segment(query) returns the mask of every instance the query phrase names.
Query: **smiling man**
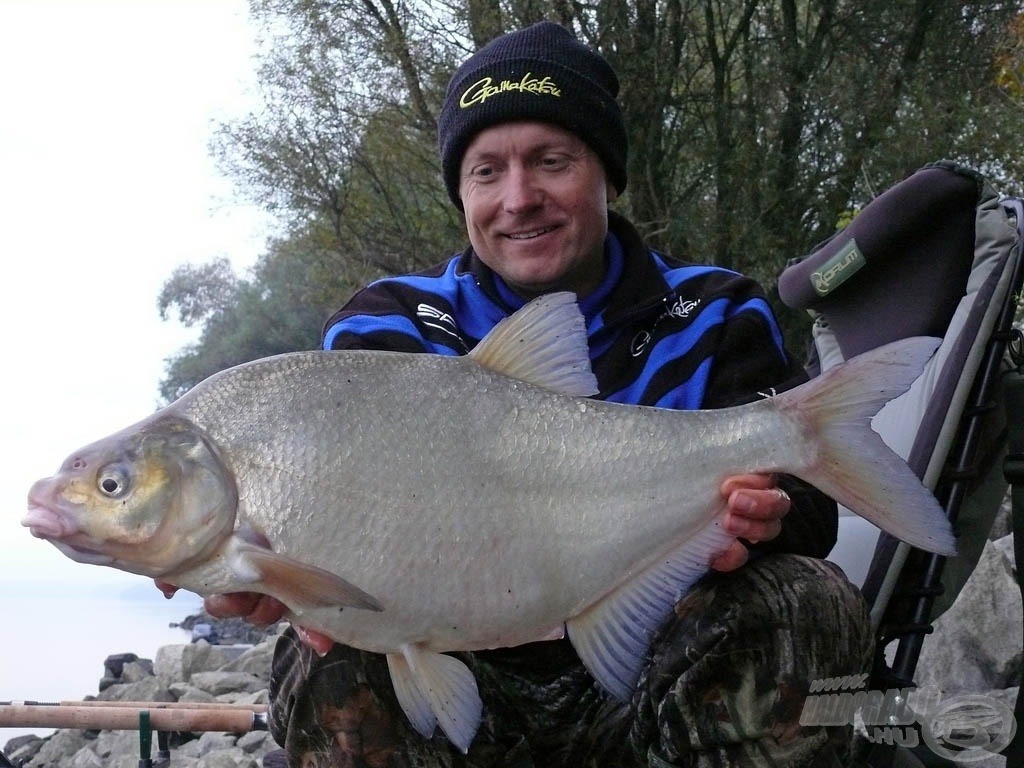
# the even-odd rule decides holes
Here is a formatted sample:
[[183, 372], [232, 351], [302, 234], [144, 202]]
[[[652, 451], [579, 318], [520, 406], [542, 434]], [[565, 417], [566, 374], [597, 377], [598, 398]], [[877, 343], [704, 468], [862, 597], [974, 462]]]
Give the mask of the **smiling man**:
[[[324, 349], [368, 348], [449, 355], [464, 355], [495, 325], [537, 295], [556, 290], [574, 291], [587, 322], [591, 359], [603, 400], [676, 409], [716, 408], [739, 404], [805, 380], [803, 371], [784, 349], [776, 321], [758, 284], [734, 272], [705, 265], [680, 263], [647, 247], [633, 225], [608, 207], [626, 188], [627, 131], [617, 101], [618, 81], [608, 62], [555, 23], [543, 23], [497, 38], [465, 61], [451, 80], [438, 124], [443, 177], [451, 200], [464, 213], [470, 247], [426, 272], [378, 280], [360, 292], [325, 324]], [[740, 539], [710, 563], [715, 572], [681, 601], [661, 632], [630, 703], [613, 702], [594, 683], [565, 639], [462, 655], [480, 683], [485, 719], [466, 756], [438, 736], [426, 741], [413, 730], [397, 706], [383, 657], [347, 648], [299, 628], [287, 631], [277, 647], [272, 680], [271, 727], [291, 766], [408, 765], [433, 766], [820, 766], [841, 765], [848, 735], [842, 728], [800, 727], [798, 717], [811, 680], [863, 672], [869, 643], [863, 602], [838, 570], [821, 560], [835, 542], [836, 506], [822, 494], [788, 477], [748, 475], [725, 479], [721, 487], [727, 530]], [[265, 623], [280, 618], [283, 608], [270, 597], [230, 595], [208, 599], [209, 611]]]

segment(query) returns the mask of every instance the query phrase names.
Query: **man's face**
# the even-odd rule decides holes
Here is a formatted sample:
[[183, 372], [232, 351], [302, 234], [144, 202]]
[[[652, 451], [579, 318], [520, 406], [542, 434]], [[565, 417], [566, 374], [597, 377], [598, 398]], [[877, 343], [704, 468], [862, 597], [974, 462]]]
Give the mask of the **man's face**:
[[607, 204], [617, 196], [597, 155], [576, 135], [553, 125], [535, 122], [517, 122], [496, 125], [477, 134], [462, 157], [459, 193], [463, 202], [470, 241], [480, 260], [500, 275], [511, 288], [526, 299], [553, 290], [570, 290], [582, 297], [597, 287], [604, 273], [603, 245], [607, 229]]

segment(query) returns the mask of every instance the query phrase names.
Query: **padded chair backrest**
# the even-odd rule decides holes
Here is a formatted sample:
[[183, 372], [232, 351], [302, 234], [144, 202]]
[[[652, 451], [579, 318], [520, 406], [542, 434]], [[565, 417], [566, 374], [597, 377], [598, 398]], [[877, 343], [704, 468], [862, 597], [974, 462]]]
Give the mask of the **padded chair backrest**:
[[[999, 310], [1008, 292], [1019, 249], [1016, 227], [996, 194], [978, 173], [944, 162], [927, 166], [870, 202], [846, 228], [802, 260], [788, 267], [779, 278], [779, 293], [785, 304], [815, 314], [814, 340], [821, 371], [859, 353], [897, 339], [917, 335], [941, 336], [943, 343], [909, 392], [886, 406], [873, 422], [873, 426], [929, 487], [935, 490]], [[887, 584], [900, 569], [907, 550], [900, 553], [896, 542], [860, 518], [842, 517], [838, 544], [831, 556], [864, 591], [877, 622], [888, 601]]]
[[947, 163], [925, 167], [869, 203], [846, 228], [781, 275], [778, 286], [782, 300], [790, 307], [824, 313], [845, 359], [897, 339], [920, 335], [943, 336], [964, 289], [974, 253], [976, 207], [985, 187], [982, 177]]

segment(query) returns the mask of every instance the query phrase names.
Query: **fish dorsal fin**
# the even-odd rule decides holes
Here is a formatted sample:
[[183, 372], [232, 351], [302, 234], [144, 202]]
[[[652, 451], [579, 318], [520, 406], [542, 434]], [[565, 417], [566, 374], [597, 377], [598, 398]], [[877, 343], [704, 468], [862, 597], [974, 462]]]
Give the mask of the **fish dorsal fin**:
[[735, 539], [721, 528], [720, 518], [716, 518], [678, 549], [670, 553], [601, 600], [566, 622], [567, 632], [573, 646], [590, 673], [604, 689], [620, 701], [628, 701], [634, 692], [654, 634], [663, 623], [675, 604], [708, 569], [709, 562]]
[[401, 654], [387, 653], [388, 665], [396, 695], [404, 712], [417, 731], [426, 738], [431, 738], [436, 724], [440, 726], [450, 741], [466, 754], [479, 726], [482, 713], [482, 705], [474, 676], [467, 666], [454, 657], [434, 652], [413, 644], [403, 645]]
[[589, 396], [598, 393], [597, 381], [591, 369], [585, 320], [578, 307], [575, 294], [567, 291], [540, 296], [497, 324], [469, 354], [473, 360], [489, 370], [561, 393], [577, 396]]

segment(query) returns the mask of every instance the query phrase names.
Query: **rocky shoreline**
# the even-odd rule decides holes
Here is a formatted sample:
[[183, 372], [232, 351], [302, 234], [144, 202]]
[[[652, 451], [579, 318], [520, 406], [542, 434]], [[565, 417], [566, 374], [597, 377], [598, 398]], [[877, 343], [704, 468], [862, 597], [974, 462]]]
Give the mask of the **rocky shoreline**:
[[[203, 638], [189, 644], [161, 646], [152, 660], [139, 658], [131, 653], [107, 657], [97, 696], [86, 697], [89, 702], [177, 702], [189, 704], [224, 703], [250, 705], [268, 704], [267, 689], [274, 645], [283, 625], [268, 631], [256, 630], [243, 622], [222, 621], [203, 615], [190, 616], [178, 626], [193, 630], [197, 626], [213, 627], [220, 644], [211, 644]], [[140, 733], [136, 730], [84, 730], [63, 728], [44, 738], [31, 735], [19, 736], [7, 742], [2, 752], [17, 768], [137, 768], [140, 764]], [[254, 730], [236, 735], [219, 731], [171, 734], [167, 740], [171, 768], [260, 768], [264, 754], [278, 748], [266, 730]], [[150, 754], [154, 768], [169, 764], [158, 756], [158, 738], [154, 732]]]

